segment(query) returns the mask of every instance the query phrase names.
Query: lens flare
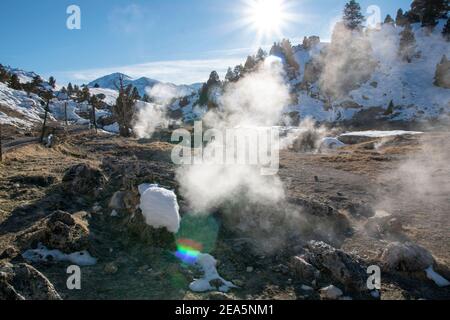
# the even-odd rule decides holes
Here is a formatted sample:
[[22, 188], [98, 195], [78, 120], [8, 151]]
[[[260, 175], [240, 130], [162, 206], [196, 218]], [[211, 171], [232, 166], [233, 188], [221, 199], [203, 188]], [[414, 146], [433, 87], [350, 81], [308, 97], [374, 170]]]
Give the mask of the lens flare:
[[187, 239], [179, 239], [177, 242], [177, 250], [175, 254], [175, 256], [181, 260], [183, 262], [190, 265], [195, 264], [199, 255], [200, 255], [203, 249], [203, 245], [193, 240]]

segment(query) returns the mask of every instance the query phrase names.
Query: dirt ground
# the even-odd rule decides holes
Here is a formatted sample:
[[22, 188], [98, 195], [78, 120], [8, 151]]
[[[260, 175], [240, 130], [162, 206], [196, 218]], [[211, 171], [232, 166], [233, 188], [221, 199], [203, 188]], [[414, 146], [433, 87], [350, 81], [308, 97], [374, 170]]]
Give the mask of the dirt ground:
[[[353, 232], [346, 234], [329, 234], [334, 246], [358, 255], [367, 261], [375, 261], [389, 241], [411, 241], [429, 249], [442, 267], [442, 272], [447, 272], [450, 265], [450, 168], [448, 160], [450, 149], [450, 133], [428, 133], [420, 137], [411, 137], [364, 143], [325, 154], [310, 154], [287, 151], [281, 153], [280, 177], [286, 187], [288, 201], [298, 204], [298, 199], [312, 199], [329, 206], [349, 221]], [[222, 228], [219, 217], [215, 218], [218, 226], [212, 253], [219, 261], [218, 268], [223, 277], [234, 282], [239, 288], [227, 294], [212, 293], [198, 294], [188, 291], [189, 284], [199, 273], [193, 268], [179, 263], [171, 251], [149, 246], [123, 234], [122, 221], [109, 216], [109, 211], [104, 209], [102, 214], [91, 214], [89, 222], [95, 255], [99, 260], [96, 266], [83, 267], [83, 290], [68, 290], [66, 286], [66, 263], [36, 264], [36, 268], [48, 277], [65, 299], [319, 299], [318, 293], [302, 289], [302, 281], [293, 277], [284, 264], [286, 260], [282, 253], [269, 256], [248, 253], [249, 242], [242, 239]], [[52, 150], [33, 144], [9, 152], [0, 166], [0, 253], [10, 245], [24, 251], [16, 241], [20, 233], [58, 209], [73, 212], [84, 210], [90, 212], [96, 201], [106, 208], [117, 177], [112, 177], [110, 187], [95, 200], [65, 198], [55, 201], [55, 193], [64, 173], [71, 165], [85, 162], [100, 168], [105, 159], [119, 159], [123, 162], [144, 161], [154, 168], [154, 182], [177, 188], [173, 166], [170, 160], [171, 146], [165, 142], [128, 140], [105, 134], [80, 133], [69, 136], [59, 136], [57, 145]], [[430, 281], [419, 282], [390, 275], [382, 279], [382, 299], [450, 299], [449, 288], [438, 288]], [[399, 220], [403, 231], [390, 237], [376, 237], [368, 233], [364, 226], [368, 218], [380, 212], [387, 213]], [[17, 179], [23, 177], [53, 177], [52, 183], [33, 184], [30, 179]], [[110, 273], [106, 266], [113, 263], [118, 269]]]

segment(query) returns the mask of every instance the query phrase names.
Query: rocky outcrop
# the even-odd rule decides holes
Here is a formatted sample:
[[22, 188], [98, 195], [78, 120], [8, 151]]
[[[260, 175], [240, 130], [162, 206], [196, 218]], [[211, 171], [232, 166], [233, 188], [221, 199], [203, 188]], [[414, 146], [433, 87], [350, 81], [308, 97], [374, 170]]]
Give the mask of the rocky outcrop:
[[47, 219], [45, 234], [42, 243], [49, 248], [60, 250], [65, 253], [70, 253], [80, 251], [87, 250], [89, 246], [89, 233], [88, 224], [84, 218], [88, 214], [84, 212], [77, 213], [72, 215], [63, 211], [56, 211]]
[[86, 212], [79, 212], [72, 215], [63, 211], [56, 211], [38, 224], [30, 228], [18, 237], [18, 242], [21, 248], [29, 248], [40, 243], [51, 249], [57, 249], [68, 254], [79, 251], [87, 250], [89, 247], [89, 231], [88, 224], [85, 218], [87, 214]]
[[98, 169], [91, 166], [87, 164], [79, 164], [69, 168], [66, 172], [62, 180], [64, 185], [65, 190], [69, 193], [76, 194], [88, 195], [92, 194], [99, 188], [103, 187], [107, 180], [104, 174]]
[[403, 243], [395, 242], [390, 244], [389, 244], [382, 254], [381, 259], [381, 264], [386, 271], [394, 271], [417, 272], [423, 271], [436, 263], [430, 252], [421, 246], [409, 242]]
[[367, 275], [361, 264], [356, 258], [351, 256], [343, 251], [332, 247], [324, 242], [312, 241], [307, 244], [306, 249], [305, 260], [322, 272], [330, 275], [332, 279], [342, 284], [346, 289], [360, 292], [368, 289], [367, 288], [366, 283]]
[[61, 300], [60, 296], [50, 281], [41, 273], [33, 267], [27, 264], [21, 264], [13, 265], [9, 263], [2, 263], [0, 266], [0, 300]]
[[439, 87], [450, 89], [450, 59], [449, 61], [445, 55], [442, 58], [441, 62], [436, 66], [435, 80], [434, 84]]

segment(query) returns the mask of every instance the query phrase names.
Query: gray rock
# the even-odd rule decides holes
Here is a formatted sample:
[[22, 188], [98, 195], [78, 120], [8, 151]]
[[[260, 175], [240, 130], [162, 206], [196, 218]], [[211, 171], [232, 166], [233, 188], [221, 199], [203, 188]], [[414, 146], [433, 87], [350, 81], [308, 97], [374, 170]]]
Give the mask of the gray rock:
[[46, 229], [44, 237], [41, 242], [50, 249], [58, 249], [65, 253], [69, 253], [86, 250], [89, 248], [89, 231], [87, 222], [84, 219], [86, 212], [80, 212], [72, 215], [63, 211], [55, 211], [49, 218], [46, 224]]
[[330, 286], [320, 289], [320, 294], [322, 299], [331, 300], [336, 300], [340, 298], [343, 294], [342, 290], [337, 287], [333, 285], [330, 285]]
[[27, 264], [20, 264], [16, 265], [4, 264], [0, 266], [0, 300], [61, 300], [60, 296], [54, 287], [45, 276], [33, 267]]
[[125, 205], [124, 200], [126, 193], [127, 192], [122, 191], [118, 191], [117, 193], [116, 191], [110, 200], [109, 204], [109, 208], [112, 209], [118, 210], [125, 209]]
[[390, 271], [400, 271], [415, 272], [422, 271], [435, 264], [435, 260], [430, 252], [421, 246], [409, 242], [403, 243], [395, 242], [389, 244], [382, 254], [381, 258], [381, 262], [384, 269]]
[[291, 260], [290, 265], [291, 269], [296, 276], [301, 280], [305, 280], [309, 282], [311, 282], [315, 280], [320, 274], [320, 272], [312, 265], [306, 261], [303, 257], [299, 256], [294, 256]]
[[344, 285], [346, 289], [351, 290], [362, 291], [367, 290], [366, 284], [367, 274], [359, 261], [343, 251], [332, 247], [324, 242], [314, 241], [310, 241], [306, 247], [307, 251], [305, 255], [305, 259], [320, 271], [324, 271], [329, 274], [334, 280], [338, 281]]
[[65, 190], [69, 193], [75, 194], [92, 195], [97, 188], [103, 187], [107, 180], [104, 174], [98, 168], [94, 168], [87, 164], [79, 164], [71, 167], [67, 170], [62, 180], [64, 184]]

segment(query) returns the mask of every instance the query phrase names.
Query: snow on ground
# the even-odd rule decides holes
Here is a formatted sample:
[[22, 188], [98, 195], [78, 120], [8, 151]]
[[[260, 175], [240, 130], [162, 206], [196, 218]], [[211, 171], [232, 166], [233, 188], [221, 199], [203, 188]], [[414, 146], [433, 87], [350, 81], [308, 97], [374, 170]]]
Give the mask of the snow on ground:
[[392, 137], [406, 135], [418, 135], [423, 134], [423, 132], [409, 131], [398, 130], [388, 131], [380, 131], [371, 130], [367, 131], [358, 131], [341, 134], [341, 136], [353, 136], [364, 137], [377, 138]]
[[[413, 25], [417, 44], [417, 52], [421, 54], [410, 63], [403, 61], [398, 55], [400, 35], [404, 28], [384, 24], [381, 29], [368, 32], [367, 38], [371, 45], [373, 50], [372, 56], [378, 64], [370, 79], [345, 97], [334, 101], [331, 108], [325, 108], [325, 103], [316, 97], [311, 97], [309, 93], [304, 90], [298, 90], [299, 105], [287, 107], [286, 112], [298, 111], [302, 118], [311, 117], [318, 121], [325, 122], [330, 122], [338, 120], [349, 120], [359, 111], [373, 107], [380, 107], [387, 109], [392, 99], [395, 109], [391, 119], [409, 121], [419, 119], [433, 119], [446, 112], [450, 112], [450, 90], [435, 86], [434, 81], [436, 66], [441, 60], [444, 54], [450, 54], [450, 44], [443, 39], [441, 34], [445, 21], [441, 19], [438, 25], [430, 35], [417, 24]], [[319, 50], [326, 48], [323, 44], [321, 47], [306, 50], [301, 47], [295, 53], [296, 60], [300, 65], [302, 78], [304, 73], [304, 67]], [[362, 108], [345, 108], [338, 106], [346, 101], [353, 101]], [[311, 89], [314, 93], [319, 90], [316, 82]]]
[[445, 287], [450, 285], [450, 282], [434, 271], [432, 266], [429, 267], [429, 268], [425, 270], [428, 278], [436, 283], [437, 286], [441, 287]]
[[[234, 284], [222, 278], [219, 274], [216, 268], [217, 262], [211, 255], [207, 254], [200, 254], [197, 259], [196, 264], [201, 268], [204, 273], [203, 277], [192, 282], [189, 286], [190, 290], [196, 292], [205, 292], [214, 290], [218, 290], [222, 292], [228, 292], [232, 288], [237, 288]], [[222, 285], [218, 288], [213, 287], [210, 283], [215, 280], [218, 280], [222, 282]]]
[[65, 110], [67, 106], [67, 120], [71, 122], [76, 122], [80, 124], [84, 124], [90, 121], [78, 116], [77, 112], [80, 108], [80, 104], [72, 100], [66, 101], [62, 101], [53, 99], [49, 106], [50, 111], [54, 117], [58, 120], [63, 121], [65, 120]]
[[103, 130], [109, 132], [109, 133], [113, 133], [118, 134], [119, 132], [119, 125], [116, 121], [116, 123], [106, 126], [103, 127]]
[[92, 257], [87, 251], [75, 252], [70, 254], [66, 254], [58, 250], [51, 250], [41, 244], [40, 244], [37, 249], [31, 249], [26, 251], [22, 254], [23, 258], [34, 263], [43, 262], [56, 261], [61, 262], [68, 261], [77, 265], [82, 266], [89, 266], [97, 264], [97, 259]]
[[43, 106], [41, 105], [42, 101], [37, 95], [31, 93], [28, 97], [27, 92], [10, 89], [5, 83], [0, 83], [0, 108], [0, 122], [3, 124], [8, 124], [22, 128], [31, 128], [35, 123], [41, 122], [45, 111]]
[[172, 191], [165, 189], [153, 184], [143, 184], [138, 187], [141, 196], [140, 201], [140, 208], [145, 218], [147, 224], [155, 228], [165, 228], [170, 232], [177, 233], [180, 227], [180, 223], [181, 219], [179, 213], [179, 207], [175, 193]]
[[116, 90], [104, 88], [89, 88], [91, 95], [95, 95], [104, 94], [106, 98], [103, 101], [110, 106], [112, 106], [116, 104], [116, 101], [119, 95], [118, 91]]

